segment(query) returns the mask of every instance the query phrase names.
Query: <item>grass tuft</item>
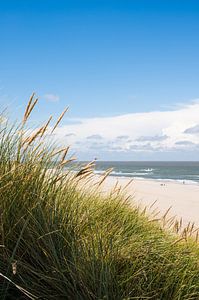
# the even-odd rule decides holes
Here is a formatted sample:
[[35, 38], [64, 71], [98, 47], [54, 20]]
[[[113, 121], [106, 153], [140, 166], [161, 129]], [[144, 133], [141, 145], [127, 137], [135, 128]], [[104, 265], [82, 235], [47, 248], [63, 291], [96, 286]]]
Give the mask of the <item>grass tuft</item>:
[[7, 124], [1, 124], [0, 133], [0, 271], [0, 299], [119, 299], [148, 299], [183, 300], [199, 299], [199, 264], [198, 231], [194, 229], [194, 224], [190, 224], [182, 230], [182, 221], [176, 221], [171, 218], [167, 219], [168, 210], [159, 222], [155, 219], [149, 220], [146, 209], [143, 211], [132, 205], [128, 195], [116, 184], [110, 193], [102, 194], [99, 188], [109, 174], [111, 170], [107, 170], [95, 185], [92, 180], [93, 176], [94, 161], [82, 167], [75, 173], [63, 167], [74, 158], [67, 158], [69, 148], [56, 149], [45, 144], [45, 139], [49, 131], [54, 132], [66, 111], [63, 112], [52, 130], [48, 128], [52, 117], [48, 120], [46, 124], [27, 137], [27, 121], [37, 101], [32, 94], [21, 125], [9, 128]]

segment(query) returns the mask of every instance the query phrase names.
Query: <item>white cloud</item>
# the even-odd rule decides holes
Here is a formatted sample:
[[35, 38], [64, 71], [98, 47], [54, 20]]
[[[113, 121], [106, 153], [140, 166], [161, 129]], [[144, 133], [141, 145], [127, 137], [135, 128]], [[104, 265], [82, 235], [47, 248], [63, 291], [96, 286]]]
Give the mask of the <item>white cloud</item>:
[[168, 138], [168, 136], [166, 135], [156, 135], [154, 136], [139, 136], [141, 137], [137, 138], [137, 141], [142, 142], [149, 141], [153, 142], [154, 141], [162, 141]]
[[[182, 144], [186, 145], [186, 151], [193, 150], [193, 145], [195, 145], [198, 150], [199, 140], [199, 134], [186, 134], [187, 129], [194, 127], [199, 123], [199, 100], [183, 106], [178, 107], [174, 110], [134, 113], [111, 117], [87, 118], [78, 119], [79, 123], [63, 125], [57, 128], [55, 134], [59, 141], [62, 141], [70, 143], [77, 152], [86, 153], [90, 150], [94, 155], [97, 148], [107, 152], [122, 152], [127, 153], [140, 152], [167, 152], [182, 150]], [[88, 140], [88, 136], [98, 136], [102, 137], [99, 147], [92, 139]], [[66, 140], [66, 133], [74, 132], [74, 136], [68, 136], [67, 141]], [[124, 135], [127, 138], [117, 138]]]
[[42, 97], [47, 101], [50, 102], [58, 102], [60, 98], [58, 95], [49, 93], [50, 94], [46, 94]]
[[191, 134], [198, 134], [199, 132], [199, 124], [196, 125], [185, 130], [184, 133]]
[[100, 140], [104, 138], [100, 135], [98, 134], [97, 134], [89, 136], [88, 136], [85, 138], [92, 140]]

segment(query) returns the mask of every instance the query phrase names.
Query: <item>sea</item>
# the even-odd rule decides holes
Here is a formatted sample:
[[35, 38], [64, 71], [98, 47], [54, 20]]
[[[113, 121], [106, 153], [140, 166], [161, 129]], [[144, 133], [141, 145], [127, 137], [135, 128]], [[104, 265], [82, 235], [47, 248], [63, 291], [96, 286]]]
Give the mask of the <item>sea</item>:
[[125, 177], [129, 177], [139, 179], [147, 179], [163, 181], [175, 181], [184, 184], [199, 184], [199, 161], [138, 161], [96, 161], [95, 173], [100, 174], [110, 168], [114, 168], [110, 176]]

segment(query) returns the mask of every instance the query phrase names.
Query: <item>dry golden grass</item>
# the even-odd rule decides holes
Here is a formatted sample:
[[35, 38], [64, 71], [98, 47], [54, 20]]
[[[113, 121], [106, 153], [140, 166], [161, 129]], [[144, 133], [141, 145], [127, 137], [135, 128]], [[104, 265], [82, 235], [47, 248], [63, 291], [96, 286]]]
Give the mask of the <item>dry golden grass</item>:
[[[154, 208], [154, 204], [141, 210], [133, 201], [132, 196], [127, 194], [127, 184], [123, 190], [117, 182], [111, 191], [103, 194], [100, 190], [105, 180], [112, 170], [107, 170], [102, 176], [96, 177], [94, 173], [95, 161], [74, 168], [64, 169], [74, 158], [69, 156], [69, 146], [57, 149], [50, 148], [45, 142], [50, 130], [49, 127], [52, 117], [42, 126], [28, 136], [26, 127], [30, 116], [37, 102], [34, 93], [30, 99], [22, 120], [22, 130], [6, 128], [1, 128], [0, 153], [0, 264], [1, 268], [0, 279], [0, 299], [84, 299], [88, 300], [101, 299], [135, 299], [188, 300], [199, 299], [199, 265], [198, 230], [191, 222], [183, 229], [183, 221], [169, 216], [169, 209], [162, 215]], [[67, 108], [60, 116], [51, 131], [53, 134], [66, 112]]]

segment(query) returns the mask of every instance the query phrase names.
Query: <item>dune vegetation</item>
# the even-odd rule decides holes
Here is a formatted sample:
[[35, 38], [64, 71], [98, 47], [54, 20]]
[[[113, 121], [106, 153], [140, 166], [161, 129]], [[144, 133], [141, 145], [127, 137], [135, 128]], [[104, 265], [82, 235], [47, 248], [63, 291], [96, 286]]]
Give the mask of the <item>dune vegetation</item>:
[[94, 162], [79, 167], [77, 172], [65, 168], [73, 158], [69, 156], [69, 150], [67, 146], [61, 149], [52, 146], [49, 135], [55, 131], [65, 112], [60, 117], [53, 127], [51, 118], [41, 127], [31, 132], [28, 128], [28, 119], [37, 101], [33, 94], [26, 109], [23, 120], [19, 125], [11, 126], [3, 117], [0, 127], [0, 255], [0, 299], [114, 299], [148, 299], [183, 300], [199, 299], [199, 250], [197, 240], [197, 232], [194, 233], [194, 227], [190, 225], [182, 231], [179, 227], [181, 222], [174, 222], [170, 229], [163, 229], [162, 223], [157, 220], [152, 220], [132, 202], [133, 200], [116, 186], [110, 191], [105, 194], [100, 193], [100, 187], [108, 174], [109, 170], [94, 183], [92, 183]]

